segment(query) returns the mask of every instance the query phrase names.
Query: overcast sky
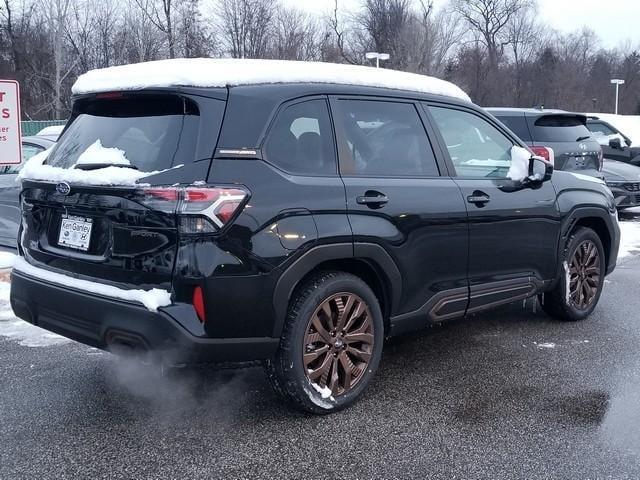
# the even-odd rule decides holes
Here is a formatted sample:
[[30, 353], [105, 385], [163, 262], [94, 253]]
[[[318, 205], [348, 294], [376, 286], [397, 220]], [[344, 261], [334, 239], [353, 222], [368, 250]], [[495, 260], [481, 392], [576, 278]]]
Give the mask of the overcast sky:
[[[573, 31], [585, 25], [596, 31], [605, 47], [616, 47], [625, 42], [630, 41], [632, 45], [640, 45], [640, 0], [538, 0], [540, 17], [554, 28], [564, 32]], [[284, 0], [285, 3], [315, 13], [322, 13], [333, 8], [334, 0]], [[360, 0], [338, 0], [341, 8], [354, 9], [360, 4]], [[444, 4], [446, 0], [435, 0], [436, 7]]]

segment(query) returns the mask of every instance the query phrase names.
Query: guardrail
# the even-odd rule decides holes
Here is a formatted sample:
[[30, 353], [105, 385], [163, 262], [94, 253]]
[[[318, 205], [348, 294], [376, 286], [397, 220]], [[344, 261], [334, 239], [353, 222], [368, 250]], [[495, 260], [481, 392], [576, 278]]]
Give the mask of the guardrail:
[[30, 136], [35, 135], [41, 130], [46, 127], [51, 126], [65, 125], [66, 120], [47, 120], [45, 121], [22, 121], [21, 126], [22, 136]]

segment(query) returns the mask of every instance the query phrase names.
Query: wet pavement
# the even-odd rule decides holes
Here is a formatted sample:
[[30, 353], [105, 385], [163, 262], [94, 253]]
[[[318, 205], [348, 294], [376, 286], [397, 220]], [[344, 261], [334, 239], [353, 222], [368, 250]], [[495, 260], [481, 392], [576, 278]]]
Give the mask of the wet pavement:
[[540, 478], [640, 478], [640, 256], [630, 256], [608, 278], [600, 304], [590, 319], [576, 324], [559, 323], [521, 303], [389, 341], [376, 379], [362, 401], [346, 411], [320, 418], [292, 412], [275, 398], [259, 368], [220, 372], [205, 368], [178, 369], [165, 376], [76, 343], [30, 348], [12, 339], [0, 338], [0, 479], [29, 478], [386, 478]]

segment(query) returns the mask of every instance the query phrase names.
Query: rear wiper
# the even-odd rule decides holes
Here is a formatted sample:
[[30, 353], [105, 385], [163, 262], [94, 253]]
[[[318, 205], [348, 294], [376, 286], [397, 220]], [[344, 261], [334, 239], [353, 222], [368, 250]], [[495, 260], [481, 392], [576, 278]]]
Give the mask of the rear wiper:
[[591, 137], [589, 136], [581, 136], [576, 139], [576, 142], [578, 142], [589, 139]]
[[76, 169], [84, 170], [86, 171], [95, 170], [108, 167], [115, 167], [128, 168], [138, 170], [138, 168], [134, 165], [106, 163], [86, 163], [82, 164], [77, 164], [73, 167]]

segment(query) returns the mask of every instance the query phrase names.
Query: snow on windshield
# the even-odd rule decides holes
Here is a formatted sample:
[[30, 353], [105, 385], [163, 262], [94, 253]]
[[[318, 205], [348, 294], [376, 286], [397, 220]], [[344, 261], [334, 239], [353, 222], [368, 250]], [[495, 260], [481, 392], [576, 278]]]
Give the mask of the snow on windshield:
[[99, 138], [85, 150], [78, 158], [76, 165], [100, 164], [111, 165], [131, 165], [130, 161], [126, 158], [124, 151], [118, 148], [107, 147], [103, 147], [101, 140]]
[[[110, 163], [104, 160], [113, 160], [121, 162], [113, 165], [92, 170], [84, 170], [72, 168], [62, 168], [44, 164], [51, 149], [42, 152], [29, 159], [24, 165], [17, 178], [17, 182], [24, 180], [34, 180], [56, 182], [66, 182], [81, 185], [110, 186], [132, 186], [141, 185], [137, 182], [142, 178], [162, 173], [167, 170], [147, 172], [140, 171], [130, 168], [122, 168], [130, 163], [124, 156], [124, 152], [119, 149], [104, 148], [98, 140], [86, 150], [81, 156], [86, 155], [83, 163]], [[180, 168], [184, 165], [176, 165], [173, 169]]]

